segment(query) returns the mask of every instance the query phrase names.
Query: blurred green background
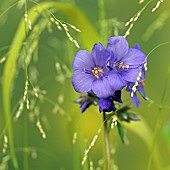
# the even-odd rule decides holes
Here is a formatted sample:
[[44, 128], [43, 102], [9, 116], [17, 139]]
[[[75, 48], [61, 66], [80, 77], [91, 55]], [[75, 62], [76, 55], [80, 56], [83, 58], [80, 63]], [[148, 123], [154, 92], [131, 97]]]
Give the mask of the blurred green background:
[[[93, 44], [99, 41], [106, 45], [108, 38], [117, 34], [124, 35], [128, 27], [124, 27], [125, 23], [147, 4], [147, 0], [140, 4], [138, 0], [92, 0], [84, 0], [38, 1], [27, 1], [28, 18], [32, 21], [32, 30], [27, 29], [27, 34], [26, 39], [23, 25], [20, 25], [20, 21], [24, 23], [25, 1], [0, 0], [0, 62], [4, 56], [7, 60], [0, 64], [0, 136], [0, 169], [6, 168], [11, 170], [15, 169], [12, 162], [11, 152], [15, 152], [17, 158], [19, 169], [40, 170], [69, 170], [90, 169], [92, 162], [94, 169], [103, 169], [104, 159], [104, 149], [103, 132], [102, 130], [95, 144], [90, 151], [85, 165], [81, 167], [81, 162], [83, 158], [85, 149], [89, 147], [90, 143], [97, 132], [102, 125], [102, 115], [98, 113], [98, 108], [93, 106], [83, 114], [80, 113], [80, 107], [72, 102], [81, 95], [75, 92], [71, 84], [72, 64], [73, 59], [76, 53], [79, 49], [71, 42], [63, 29], [59, 30], [55, 24], [50, 21], [50, 14], [45, 6], [42, 9], [43, 12], [39, 12], [40, 3], [60, 2], [60, 4], [52, 5], [48, 8], [55, 16], [59, 20], [67, 22], [74, 25], [82, 31], [80, 33], [68, 26], [70, 34], [79, 44], [81, 49], [86, 49], [91, 51]], [[153, 0], [134, 24], [130, 34], [127, 38], [131, 47], [137, 42], [139, 43], [143, 52], [147, 55], [156, 47], [159, 46], [149, 55], [147, 76], [145, 84], [145, 90], [150, 101], [142, 101], [141, 105], [137, 110], [133, 105], [133, 110], [138, 113], [142, 121], [129, 124], [125, 123], [124, 126], [126, 137], [126, 144], [122, 144], [115, 127], [110, 133], [111, 156], [112, 160], [119, 170], [143, 170], [147, 169], [153, 143], [153, 138], [155, 131], [155, 126], [157, 126], [157, 134], [155, 139], [156, 145], [154, 149], [151, 169], [156, 170], [164, 169], [169, 170], [170, 166], [169, 160], [170, 156], [170, 85], [168, 81], [168, 69], [170, 62], [170, 23], [170, 1], [164, 1], [155, 12], [150, 12], [156, 5], [158, 1]], [[9, 122], [5, 117], [6, 112], [4, 98], [5, 93], [4, 80], [8, 80], [13, 73], [14, 75], [10, 83], [10, 95], [6, 100], [11, 102], [10, 108], [11, 126], [13, 133], [12, 142], [14, 146], [13, 150], [10, 149], [10, 141], [9, 137], [5, 154], [2, 151], [4, 147], [4, 134], [8, 134]], [[28, 90], [28, 98], [30, 102], [30, 109], [28, 110], [25, 103], [20, 116], [16, 121], [15, 117], [23, 98], [25, 86], [25, 79], [24, 56], [26, 56], [28, 73], [28, 77], [32, 84], [29, 81]], [[132, 104], [128, 95], [124, 92], [122, 98], [125, 104]], [[15, 49], [14, 44], [22, 46], [17, 54], [8, 52], [13, 48]], [[14, 69], [6, 63], [16, 57], [16, 69]], [[42, 139], [41, 128], [36, 128], [39, 121], [46, 135], [46, 139]], [[34, 94], [33, 87], [40, 90], [38, 99]], [[33, 22], [33, 15], [37, 14], [37, 19]], [[21, 30], [16, 38], [18, 29]], [[76, 136], [75, 143], [73, 142], [75, 134]], [[38, 31], [33, 31], [36, 26]], [[8, 67], [7, 74], [4, 70]], [[33, 12], [29, 15], [31, 8]], [[23, 36], [23, 41], [19, 40]]]

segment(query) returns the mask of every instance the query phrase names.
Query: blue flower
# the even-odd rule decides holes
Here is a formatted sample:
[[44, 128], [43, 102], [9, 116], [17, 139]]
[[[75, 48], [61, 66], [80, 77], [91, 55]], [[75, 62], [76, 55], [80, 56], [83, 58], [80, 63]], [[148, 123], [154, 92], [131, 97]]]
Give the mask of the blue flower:
[[[137, 97], [136, 91], [137, 93], [137, 90], [146, 101], [147, 99], [144, 89], [144, 80], [146, 76], [147, 64], [147, 60], [145, 60], [145, 62], [139, 66], [139, 69], [138, 74], [136, 78], [136, 82], [128, 82], [126, 90], [128, 92], [130, 92], [130, 96], [132, 100], [136, 107], [140, 107], [139, 106], [141, 102]], [[141, 51], [140, 46], [139, 44], [135, 44], [134, 48]]]
[[105, 99], [101, 98], [98, 102], [100, 114], [102, 112], [107, 112], [116, 111], [116, 106], [115, 108], [114, 101], [116, 101], [122, 103], [121, 96], [121, 90], [117, 90], [119, 91], [115, 91], [113, 95], [114, 96], [107, 97], [109, 98], [103, 98]]
[[113, 102], [113, 98], [109, 97], [108, 98], [104, 98], [104, 99], [101, 98], [98, 103], [99, 107], [100, 114], [102, 112], [108, 112], [115, 111], [116, 110], [115, 106]]
[[137, 93], [137, 90], [146, 101], [147, 99], [144, 89], [144, 82], [139, 82], [141, 83], [128, 83], [128, 85], [126, 89], [127, 92], [130, 92], [130, 96], [132, 100], [136, 107], [139, 107], [140, 103], [140, 101], [137, 97], [136, 91]]
[[80, 93], [88, 93], [88, 96], [80, 98], [77, 102], [81, 104], [81, 109], [83, 113], [92, 103], [94, 99], [89, 94], [93, 94], [96, 102], [98, 99], [99, 110], [108, 112], [117, 110], [114, 105], [114, 101], [122, 102], [121, 97], [121, 90], [126, 87], [126, 91], [130, 92], [130, 95], [134, 104], [138, 107], [140, 103], [135, 92], [139, 91], [145, 100], [146, 98], [142, 82], [145, 80], [147, 65], [147, 58], [140, 48], [139, 44], [135, 44], [134, 48], [129, 48], [128, 42], [124, 37], [120, 36], [116, 36], [108, 39], [108, 44], [107, 49], [100, 43], [95, 44], [93, 48], [91, 53], [85, 50], [81, 50], [77, 53], [73, 62], [73, 68], [75, 72], [72, 77], [72, 84], [75, 90]]
[[[88, 51], [84, 50], [81, 50], [77, 53], [73, 62], [73, 68], [75, 71], [72, 77], [72, 83], [75, 90], [76, 91], [80, 93], [92, 91], [100, 98], [106, 98], [113, 95], [114, 91], [116, 90], [120, 90], [126, 85], [122, 83], [120, 83], [119, 78], [115, 73], [110, 71], [107, 67], [107, 65], [110, 54], [105, 48], [102, 44], [99, 43], [94, 45], [91, 55]], [[112, 84], [114, 84], [114, 88], [113, 89]], [[110, 82], [114, 80], [114, 83]]]
[[[146, 58], [145, 54], [141, 51], [139, 46], [138, 44], [134, 47], [136, 48], [129, 48], [127, 40], [124, 37], [120, 36], [116, 36], [108, 39], [108, 49], [110, 53], [110, 57], [109, 64], [110, 68], [112, 68], [114, 73], [116, 73], [120, 80], [118, 81], [122, 82], [126, 81], [127, 82], [136, 82], [139, 72], [141, 72], [142, 67], [145, 62], [146, 62]], [[142, 71], [142, 75], [140, 77], [140, 81], [143, 81], [144, 77], [144, 73]], [[114, 86], [114, 81], [111, 82], [113, 82], [112, 87]]]
[[85, 96], [82, 96], [76, 100], [75, 99], [75, 103], [80, 104], [82, 114], [84, 112], [86, 112], [84, 111], [92, 105], [97, 105], [99, 99], [96, 97], [94, 93], [90, 92]]

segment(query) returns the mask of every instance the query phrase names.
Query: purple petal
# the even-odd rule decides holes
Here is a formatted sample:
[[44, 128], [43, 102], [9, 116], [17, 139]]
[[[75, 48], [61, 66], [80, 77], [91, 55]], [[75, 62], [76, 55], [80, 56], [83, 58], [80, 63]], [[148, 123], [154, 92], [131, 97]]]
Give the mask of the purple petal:
[[136, 82], [137, 78], [139, 74], [139, 69], [130, 69], [126, 70], [122, 70], [121, 73], [120, 73], [123, 79], [129, 82]]
[[137, 42], [134, 46], [135, 49], [141, 50], [140, 46]]
[[131, 98], [133, 102], [136, 107], [140, 107], [139, 106], [141, 102], [137, 97], [136, 93], [133, 93], [133, 97], [131, 97]]
[[115, 59], [116, 57], [116, 61], [119, 61], [127, 54], [128, 50], [129, 49], [127, 40], [122, 36], [114, 36], [116, 37], [112, 37], [108, 39], [108, 50], [112, 51], [114, 54]]
[[81, 109], [81, 113], [85, 112], [85, 110], [91, 105], [85, 102], [83, 104], [82, 102]]
[[101, 98], [98, 103], [99, 107], [99, 109], [100, 113], [104, 111], [105, 112], [109, 112], [117, 110], [116, 109], [114, 105], [113, 100], [110, 98], [105, 98], [103, 99]]
[[126, 89], [127, 92], [132, 92], [132, 88], [133, 87], [134, 83], [133, 83], [132, 87], [130, 85], [127, 86]]
[[134, 121], [141, 121], [141, 120], [136, 114], [133, 118]]
[[110, 54], [101, 43], [97, 43], [99, 44], [95, 44], [92, 50], [92, 55], [94, 60], [95, 66], [99, 67], [104, 66], [105, 68], [106, 64], [106, 63]]
[[144, 86], [143, 88], [142, 84], [139, 84], [139, 86], [137, 86], [137, 89], [143, 98], [146, 99], [146, 94], [144, 90]]
[[103, 78], [97, 79], [95, 80], [92, 85], [92, 89], [95, 94], [100, 98], [106, 98], [113, 95], [114, 91], [111, 89], [108, 79], [105, 77], [101, 77]]
[[108, 75], [108, 79], [112, 89], [114, 90], [112, 91], [121, 90], [122, 90], [125, 85], [126, 87], [127, 83], [127, 82], [123, 80], [120, 74], [113, 71], [109, 71]]
[[127, 54], [124, 58], [122, 58], [123, 65], [134, 65], [138, 66], [142, 64], [146, 61], [146, 57], [144, 53], [139, 50], [134, 48], [130, 48]]
[[76, 91], [80, 93], [87, 92], [91, 90], [93, 80], [95, 79], [93, 75], [92, 74], [88, 74], [80, 70], [76, 70], [78, 71], [75, 71], [72, 77], [72, 84], [75, 90]]
[[74, 70], [83, 69], [91, 70], [92, 67], [93, 69], [94, 65], [94, 64], [92, 56], [88, 51], [84, 50], [79, 50], [81, 51], [78, 51], [74, 59], [73, 64], [73, 68]]

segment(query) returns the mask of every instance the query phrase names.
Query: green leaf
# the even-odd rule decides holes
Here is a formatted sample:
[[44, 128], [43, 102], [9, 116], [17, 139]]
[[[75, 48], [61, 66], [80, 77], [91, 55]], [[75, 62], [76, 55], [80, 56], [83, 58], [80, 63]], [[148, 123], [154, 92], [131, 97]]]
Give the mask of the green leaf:
[[124, 142], [124, 132], [122, 126], [119, 122], [117, 122], [117, 126], [119, 135], [122, 142], [123, 144]]
[[138, 121], [141, 119], [136, 115], [137, 114], [127, 111], [131, 109], [131, 106], [129, 105], [125, 105], [127, 106], [124, 106], [116, 111], [116, 114], [120, 121], [125, 121], [129, 123], [131, 121]]
[[118, 118], [122, 121], [125, 121], [129, 123], [132, 121], [140, 121], [140, 118], [135, 114], [131, 112], [122, 112], [124, 113], [117, 114]]
[[120, 114], [127, 111], [128, 110], [132, 108], [131, 105], [126, 105], [122, 107], [116, 111], [116, 114]]

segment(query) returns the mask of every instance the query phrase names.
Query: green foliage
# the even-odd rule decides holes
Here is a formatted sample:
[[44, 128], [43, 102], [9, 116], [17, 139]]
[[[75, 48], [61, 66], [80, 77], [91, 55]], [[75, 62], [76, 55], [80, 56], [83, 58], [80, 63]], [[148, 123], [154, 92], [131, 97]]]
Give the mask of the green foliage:
[[124, 142], [124, 133], [122, 125], [118, 122], [117, 125], [118, 133], [122, 142], [123, 144]]
[[[5, 65], [3, 73], [3, 95], [4, 111], [7, 123], [7, 127], [9, 138], [11, 153], [12, 158], [14, 167], [16, 169], [18, 169], [18, 165], [16, 157], [15, 152], [13, 141], [13, 134], [11, 116], [11, 100], [10, 102], [11, 96], [11, 89], [14, 81], [14, 77], [16, 72], [16, 62], [19, 56], [20, 51], [23, 45], [23, 43], [27, 35], [26, 34], [29, 30], [29, 28], [26, 28], [26, 33], [24, 28], [25, 26], [25, 21], [22, 19], [19, 25], [16, 33], [11, 44], [11, 47], [8, 53], [8, 56]], [[64, 13], [69, 18], [73, 21], [73, 24], [78, 22], [78, 25], [82, 31], [83, 32], [80, 37], [82, 40], [86, 40], [86, 41], [82, 41], [87, 48], [92, 45], [89, 43], [93, 43], [95, 42], [97, 37], [95, 31], [83, 14], [78, 8], [74, 6], [69, 4], [50, 2], [46, 3], [42, 3], [37, 5], [37, 4], [29, 10], [28, 11], [29, 20], [32, 22], [32, 26], [36, 22], [37, 18], [44, 14], [47, 11], [52, 7], [57, 11], [58, 10]], [[36, 26], [37, 30], [40, 30], [46, 26], [46, 21], [43, 20], [42, 25], [41, 23], [41, 19], [40, 21]], [[87, 38], [89, 33], [89, 31], [92, 35], [88, 41], [87, 40]], [[32, 31], [30, 37], [34, 32], [35, 31]], [[36, 6], [36, 10], [39, 12], [35, 12], [35, 8]], [[44, 19], [48, 20], [48, 17]]]
[[163, 126], [162, 132], [161, 132], [165, 143], [167, 146], [169, 153], [170, 151], [170, 123], [169, 122]]
[[[169, 149], [169, 126], [163, 126], [161, 125], [169, 119], [169, 113], [163, 109], [169, 104], [169, 86], [170, 66], [167, 70], [169, 58], [169, 32], [167, 31], [169, 19], [169, 2], [159, 3], [160, 8], [155, 9], [157, 5], [158, 1], [145, 1], [139, 6], [140, 10], [132, 17], [131, 21], [125, 30], [124, 24], [131, 16], [134, 11], [130, 14], [132, 8], [138, 8], [136, 1], [130, 4], [130, 1], [115, 1], [114, 5], [110, 5], [111, 2], [98, 1], [98, 11], [94, 10], [95, 8], [91, 6], [92, 1], [88, 1], [85, 7], [86, 2], [77, 0], [73, 3], [46, 1], [39, 3], [32, 1], [27, 1], [23, 2], [22, 10], [26, 15], [22, 14], [22, 18], [16, 16], [17, 26], [16, 32], [12, 33], [12, 27], [5, 34], [9, 33], [10, 45], [0, 48], [0, 71], [2, 70], [0, 81], [2, 88], [0, 99], [0, 109], [1, 117], [5, 116], [5, 126], [1, 129], [1, 144], [4, 151], [0, 155], [1, 157], [0, 170], [2, 165], [9, 164], [9, 169], [21, 169], [22, 165], [20, 157], [24, 152], [23, 167], [25, 170], [31, 168], [30, 161], [35, 161], [29, 156], [39, 154], [40, 161], [37, 159], [36, 169], [49, 168], [53, 169], [71, 166], [69, 169], [88, 169], [89, 159], [93, 164], [94, 168], [104, 166], [99, 160], [101, 157], [101, 147], [102, 139], [100, 139], [96, 117], [100, 119], [101, 115], [93, 108], [86, 114], [80, 115], [78, 107], [74, 105], [72, 101], [77, 98], [70, 87], [71, 69], [71, 61], [77, 50], [75, 46], [79, 46], [90, 51], [93, 44], [99, 41], [106, 42], [107, 37], [119, 34], [124, 31], [126, 35], [133, 44], [138, 41], [142, 44], [142, 48], [146, 51], [152, 51], [148, 54], [150, 68], [146, 85], [147, 93], [157, 102], [149, 108], [146, 103], [136, 113], [142, 113], [140, 122], [126, 123], [136, 119], [136, 115], [134, 111], [129, 111], [129, 105], [117, 110], [116, 115], [118, 117], [117, 128], [121, 141], [126, 144], [124, 130], [127, 129], [127, 134], [133, 134], [135, 143], [141, 151], [140, 160], [132, 165], [128, 162], [127, 166], [126, 158], [123, 166], [122, 161], [127, 152], [119, 152], [119, 147], [116, 148], [116, 155], [112, 156], [117, 158], [116, 162], [121, 169], [134, 169], [135, 166], [140, 166], [146, 168], [148, 162], [148, 169], [166, 169], [170, 167], [164, 167], [164, 162], [168, 163], [169, 159], [162, 160], [162, 152], [165, 156], [169, 151], [159, 151]], [[29, 70], [29, 65], [41, 68], [40, 77], [44, 76], [44, 71], [50, 70], [53, 66], [57, 62], [64, 71], [57, 69], [51, 74], [47, 78], [57, 79], [57, 86], [54, 82], [48, 83], [39, 88], [40, 82], [34, 84], [31, 80], [31, 73]], [[7, 19], [5, 23], [12, 23], [13, 17], [4, 16], [12, 11], [18, 11], [18, 1], [0, 12], [0, 21]], [[82, 167], [81, 160], [83, 159], [85, 148], [88, 148], [90, 142], [93, 137], [91, 146], [95, 145], [93, 150], [89, 153], [86, 164]], [[16, 108], [24, 114], [24, 119], [17, 123], [12, 120], [15, 116]], [[54, 44], [57, 50], [52, 51], [48, 42], [50, 36], [57, 39], [58, 44]], [[110, 133], [110, 142], [121, 146], [113, 134], [114, 133]], [[113, 123], [113, 117], [108, 115], [109, 120], [108, 131], [115, 132], [111, 127]], [[159, 132], [162, 132], [166, 146], [160, 145], [162, 139]], [[77, 139], [74, 145], [72, 143], [72, 136], [77, 133]], [[25, 74], [24, 80], [18, 81], [22, 76], [21, 72]], [[24, 140], [22, 145], [18, 147], [18, 141]], [[55, 33], [51, 34], [52, 27], [56, 28]], [[47, 86], [48, 95], [42, 89]], [[46, 47], [47, 52], [44, 56], [39, 54], [44, 52]], [[143, 145], [135, 141], [138, 137]], [[45, 154], [49, 160], [43, 162]], [[128, 150], [129, 157], [135, 156]], [[5, 36], [1, 35], [0, 45]], [[154, 9], [157, 10], [152, 15], [151, 10]], [[53, 54], [56, 59], [49, 59]], [[19, 96], [21, 102], [11, 100], [15, 99], [18, 100]], [[27, 103], [32, 108], [27, 110]], [[89, 9], [93, 10], [92, 14], [88, 13]], [[46, 141], [40, 139], [45, 135]], [[29, 118], [34, 119], [33, 125]], [[99, 15], [99, 21], [94, 17]], [[57, 114], [57, 119], [53, 119], [55, 114]], [[59, 101], [59, 97], [63, 92], [63, 95]], [[24, 136], [20, 132], [23, 128]], [[28, 101], [23, 99], [25, 95]], [[49, 113], [46, 119], [45, 113]], [[28, 146], [31, 144], [35, 145], [34, 147]], [[52, 109], [53, 106], [53, 114], [50, 114]], [[37, 126], [38, 130], [32, 129]], [[124, 9], [128, 4], [129, 8]], [[146, 148], [147, 152], [141, 149]], [[148, 10], [152, 3], [152, 8]], [[93, 135], [97, 130], [97, 135]], [[42, 42], [46, 43], [43, 47]], [[146, 161], [143, 158], [148, 157]], [[25, 91], [24, 88], [24, 82], [25, 80]], [[2, 0], [2, 4], [6, 1]], [[2, 26], [4, 22], [0, 22]], [[166, 83], [162, 83], [165, 79]], [[131, 148], [133, 153], [133, 145]], [[45, 152], [42, 148], [46, 148]], [[12, 162], [13, 166], [8, 162]], [[76, 6], [78, 3], [80, 7]], [[43, 61], [45, 55], [47, 56]], [[160, 93], [162, 96], [160, 100]], [[129, 141], [134, 140], [130, 138]]]
[[134, 121], [139, 121], [140, 120], [138, 116], [136, 114], [129, 111], [127, 110], [131, 109], [131, 106], [127, 105], [121, 108], [116, 111], [116, 114], [120, 121], [125, 121], [129, 123], [129, 122]]

